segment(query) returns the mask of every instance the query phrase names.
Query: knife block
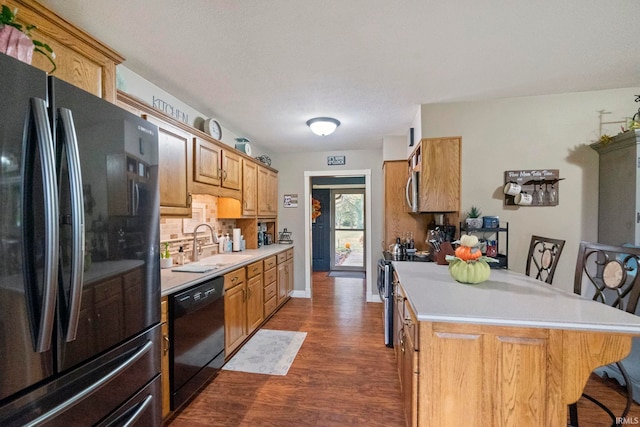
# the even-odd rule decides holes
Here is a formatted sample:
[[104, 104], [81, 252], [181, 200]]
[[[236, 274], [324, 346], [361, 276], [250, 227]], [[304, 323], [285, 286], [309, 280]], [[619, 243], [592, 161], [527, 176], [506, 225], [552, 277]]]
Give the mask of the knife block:
[[436, 263], [439, 265], [448, 265], [448, 262], [446, 260], [446, 255], [450, 255], [454, 256], [455, 252], [450, 242], [445, 241], [440, 244], [440, 251], [436, 253]]

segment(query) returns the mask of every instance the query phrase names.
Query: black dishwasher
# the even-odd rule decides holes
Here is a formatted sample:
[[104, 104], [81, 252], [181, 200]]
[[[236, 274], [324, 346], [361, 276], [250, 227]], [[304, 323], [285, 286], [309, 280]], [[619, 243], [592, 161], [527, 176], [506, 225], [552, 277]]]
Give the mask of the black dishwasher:
[[209, 380], [215, 376], [224, 363], [224, 277], [217, 277], [170, 296], [169, 300], [170, 308], [169, 331], [171, 339], [170, 352], [170, 369], [171, 409], [175, 410], [183, 404]]

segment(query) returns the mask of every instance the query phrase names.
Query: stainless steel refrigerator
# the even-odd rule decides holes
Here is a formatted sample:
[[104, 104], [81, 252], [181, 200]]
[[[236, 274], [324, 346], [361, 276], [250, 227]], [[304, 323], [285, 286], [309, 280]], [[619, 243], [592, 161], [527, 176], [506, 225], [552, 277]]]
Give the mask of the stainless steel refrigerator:
[[118, 107], [10, 57], [0, 54], [0, 425], [161, 425], [160, 358], [159, 200], [157, 178], [158, 158], [157, 127]]

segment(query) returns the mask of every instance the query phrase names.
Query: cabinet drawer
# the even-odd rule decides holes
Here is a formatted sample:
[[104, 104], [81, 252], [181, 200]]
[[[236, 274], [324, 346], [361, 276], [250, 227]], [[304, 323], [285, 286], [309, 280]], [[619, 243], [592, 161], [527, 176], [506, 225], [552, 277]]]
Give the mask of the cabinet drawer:
[[263, 268], [262, 261], [258, 261], [247, 266], [247, 278], [251, 278], [256, 276], [263, 272]]
[[277, 254], [277, 264], [280, 264], [286, 261], [287, 259], [287, 255], [285, 251], [282, 252]]
[[224, 280], [224, 285], [225, 291], [245, 281], [245, 270], [246, 269], [242, 268], [226, 274], [225, 273]]
[[120, 278], [116, 278], [99, 284], [94, 287], [95, 297], [95, 301], [96, 303], [114, 296], [122, 296], [122, 283]]
[[293, 258], [293, 249], [288, 249], [286, 252], [286, 259], [288, 260]]
[[270, 314], [274, 312], [274, 311], [276, 307], [277, 299], [275, 296], [265, 302], [264, 307], [265, 317], [270, 315]]
[[273, 282], [264, 287], [264, 300], [266, 301], [276, 295], [276, 282]]
[[264, 259], [264, 269], [265, 271], [270, 269], [276, 266], [277, 264], [277, 260], [276, 256], [271, 256], [271, 257]]
[[[276, 268], [272, 268], [270, 269], [265, 271], [264, 276], [264, 281], [265, 285], [267, 285], [273, 282], [276, 282], [277, 278], [277, 270]], [[275, 261], [275, 256], [274, 259]]]

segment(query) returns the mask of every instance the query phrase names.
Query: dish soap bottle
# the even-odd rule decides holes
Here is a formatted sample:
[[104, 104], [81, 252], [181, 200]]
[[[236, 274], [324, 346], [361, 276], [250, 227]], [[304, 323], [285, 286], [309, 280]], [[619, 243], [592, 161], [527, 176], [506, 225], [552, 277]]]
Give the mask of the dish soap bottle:
[[179, 247], [178, 256], [178, 262], [180, 265], [184, 265], [185, 261], [185, 256], [184, 251], [182, 246]]
[[232, 245], [233, 243], [229, 236], [229, 235], [227, 232], [225, 239], [226, 246], [225, 248], [225, 252], [230, 253], [232, 252]]
[[224, 253], [226, 248], [225, 237], [222, 235], [221, 234], [218, 238], [218, 253], [220, 254]]

